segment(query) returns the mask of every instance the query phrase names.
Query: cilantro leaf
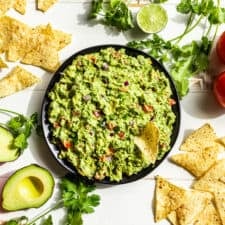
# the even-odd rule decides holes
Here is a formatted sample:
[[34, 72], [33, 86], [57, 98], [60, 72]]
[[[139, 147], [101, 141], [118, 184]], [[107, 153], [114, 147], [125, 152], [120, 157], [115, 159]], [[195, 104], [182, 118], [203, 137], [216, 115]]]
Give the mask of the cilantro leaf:
[[18, 116], [11, 118], [7, 123], [8, 128], [12, 130], [17, 133], [18, 133], [21, 128], [26, 121], [25, 117], [22, 115], [18, 115]]
[[16, 219], [12, 219], [6, 222], [5, 225], [19, 225], [23, 224], [26, 225], [28, 221], [28, 218], [25, 216], [21, 216], [23, 217], [20, 217]]
[[174, 49], [171, 53], [174, 60], [174, 61], [170, 67], [170, 72], [173, 79], [175, 83], [175, 85], [179, 95], [181, 98], [187, 94], [189, 87], [189, 78], [201, 72], [206, 70], [208, 66], [208, 56], [211, 48], [211, 44], [212, 44], [206, 37], [202, 37], [202, 40], [198, 42], [194, 41], [180, 48], [174, 48]]
[[93, 0], [92, 3], [91, 10], [89, 14], [89, 19], [97, 18], [98, 14], [103, 10], [103, 0]]
[[179, 46], [168, 41], [164, 40], [157, 35], [153, 35], [152, 39], [148, 39], [146, 40], [129, 42], [128, 46], [144, 50], [154, 57], [159, 61], [164, 64], [173, 79], [175, 85], [179, 96], [181, 98], [187, 94], [189, 87], [189, 78], [201, 72], [206, 70], [208, 65], [208, 57], [212, 44], [212, 43], [208, 38], [203, 36], [199, 42], [195, 41], [180, 47]]
[[181, 0], [179, 4], [178, 4], [176, 8], [178, 12], [185, 14], [192, 13], [196, 14], [197, 15], [202, 15], [207, 16], [210, 12], [211, 10], [214, 6], [214, 1], [212, 0], [203, 0], [199, 1], [193, 0]]
[[220, 24], [225, 23], [225, 8], [223, 8], [213, 7], [210, 12], [208, 17], [208, 21], [212, 24]]
[[62, 179], [60, 186], [62, 192], [62, 196], [64, 207], [66, 207], [67, 211], [67, 219], [66, 224], [79, 225], [83, 224], [82, 219], [82, 214], [85, 213], [93, 213], [94, 211], [94, 207], [96, 207], [100, 202], [100, 198], [98, 195], [94, 194], [90, 195], [89, 193], [95, 190], [95, 186], [94, 185], [86, 184], [83, 182], [79, 180], [75, 182], [65, 177], [65, 178]]
[[122, 0], [111, 0], [107, 1], [101, 0], [92, 0], [91, 10], [90, 10], [88, 18], [91, 19], [97, 19], [107, 25], [113, 26], [117, 28], [119, 30], [127, 30], [133, 28], [134, 26], [132, 14], [126, 3]]
[[50, 215], [46, 218], [48, 219], [44, 219], [41, 224], [42, 225], [53, 225], [52, 216]]
[[178, 12], [185, 14], [187, 14], [191, 12], [192, 11], [191, 2], [190, 0], [181, 0], [179, 4], [178, 4], [176, 8]]
[[33, 129], [34, 128], [37, 126], [38, 120], [38, 115], [36, 112], [34, 113], [29, 117], [27, 117], [23, 115], [13, 111], [0, 108], [0, 113], [6, 113], [11, 117], [7, 123], [5, 125], [6, 128], [12, 133], [14, 138], [11, 145], [12, 148], [16, 148], [17, 150], [17, 154], [21, 155], [20, 154], [24, 151], [23, 150], [27, 148], [28, 144], [28, 139], [30, 136]]
[[19, 225], [19, 222], [15, 220], [11, 220], [7, 222], [6, 221], [6, 225]]
[[172, 47], [171, 42], [168, 42], [159, 37], [160, 36], [156, 34], [152, 34], [152, 39], [148, 39], [139, 41], [132, 41], [127, 44], [130, 47], [137, 48], [143, 50], [147, 50], [148, 53], [162, 63], [163, 62], [168, 61], [170, 57], [169, 54], [168, 54]]

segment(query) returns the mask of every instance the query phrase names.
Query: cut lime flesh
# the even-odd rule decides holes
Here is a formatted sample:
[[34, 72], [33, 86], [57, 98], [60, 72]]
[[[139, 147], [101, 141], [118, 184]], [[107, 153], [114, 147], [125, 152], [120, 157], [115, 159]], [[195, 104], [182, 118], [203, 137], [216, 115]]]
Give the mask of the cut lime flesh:
[[168, 18], [166, 10], [160, 5], [158, 4], [149, 3], [151, 4], [146, 5], [141, 8], [137, 14], [137, 23], [140, 29], [146, 33], [156, 33], [161, 31], [166, 25], [168, 21]]

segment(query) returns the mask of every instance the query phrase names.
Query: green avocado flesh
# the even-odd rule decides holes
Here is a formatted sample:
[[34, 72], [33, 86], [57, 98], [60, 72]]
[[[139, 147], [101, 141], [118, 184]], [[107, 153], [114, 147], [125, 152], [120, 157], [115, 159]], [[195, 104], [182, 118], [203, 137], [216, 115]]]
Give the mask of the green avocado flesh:
[[11, 144], [13, 140], [13, 135], [5, 128], [0, 126], [0, 158], [0, 162], [5, 162], [12, 161], [18, 158], [19, 154], [17, 154], [17, 149], [13, 149], [11, 148]]
[[52, 195], [55, 183], [53, 177], [50, 172], [46, 169], [35, 164], [31, 164], [18, 170], [13, 174], [9, 178], [6, 182], [3, 188], [2, 195], [2, 208], [9, 211], [13, 211], [18, 210], [30, 208], [37, 208], [44, 204]]

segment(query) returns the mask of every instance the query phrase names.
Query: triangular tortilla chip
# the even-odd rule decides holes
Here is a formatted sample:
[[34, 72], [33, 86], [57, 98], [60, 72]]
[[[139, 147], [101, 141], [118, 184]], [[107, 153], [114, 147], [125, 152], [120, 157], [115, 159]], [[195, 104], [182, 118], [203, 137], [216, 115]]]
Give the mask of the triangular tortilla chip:
[[186, 169], [196, 177], [199, 177], [203, 175], [218, 159], [219, 151], [220, 153], [219, 147], [220, 146], [216, 145], [212, 147], [208, 147], [204, 149], [200, 149], [199, 151], [190, 152], [186, 152], [179, 154], [173, 155], [171, 156], [171, 160], [175, 163], [181, 166]]
[[27, 0], [15, 0], [13, 7], [15, 10], [24, 15], [26, 12], [26, 8]]
[[2, 16], [13, 6], [14, 0], [0, 0], [0, 16]]
[[198, 218], [194, 223], [194, 225], [222, 225], [222, 223], [219, 215], [217, 210], [211, 200], [206, 206], [204, 210], [199, 214]]
[[223, 192], [218, 192], [214, 193], [216, 206], [220, 216], [222, 223], [223, 224], [225, 224], [225, 188]]
[[[0, 17], [0, 40], [1, 38], [0, 52], [6, 52], [7, 56], [6, 55], [7, 60], [12, 61], [16, 61], [18, 60], [23, 56], [28, 44], [27, 37], [31, 30], [31, 28], [25, 24], [15, 19], [8, 16], [4, 16]], [[12, 53], [8, 53], [10, 45], [13, 50]]]
[[158, 155], [158, 149], [159, 135], [159, 131], [158, 129], [153, 122], [148, 122], [142, 132], [140, 136], [136, 137], [134, 137], [134, 142], [143, 154], [145, 159], [149, 164], [154, 163], [155, 163], [156, 160]]
[[42, 11], [44, 12], [48, 10], [51, 6], [57, 2], [59, 0], [37, 0], [37, 8]]
[[156, 180], [155, 199], [155, 222], [157, 222], [163, 219], [167, 218], [168, 214], [180, 207], [181, 205], [185, 203], [186, 199], [186, 190], [175, 185], [169, 182], [163, 178], [157, 175]]
[[16, 66], [10, 73], [0, 80], [0, 97], [4, 97], [12, 94], [19, 91], [31, 86], [36, 83], [40, 81], [41, 80], [29, 72], [22, 68], [18, 66]]
[[[208, 191], [213, 193], [222, 192], [225, 190], [225, 184], [223, 181], [223, 179], [225, 175], [225, 159], [222, 159], [218, 161], [202, 176], [202, 177], [194, 183], [193, 187], [196, 189], [204, 191]], [[222, 181], [221, 179], [222, 177]]]
[[176, 212], [178, 223], [180, 225], [186, 225], [191, 224], [198, 218], [199, 214], [203, 211], [207, 204], [211, 201], [213, 195], [208, 192], [204, 192], [200, 191], [190, 190], [191, 191], [187, 191], [187, 197], [186, 202], [181, 205], [180, 207], [175, 210]]
[[210, 124], [207, 123], [205, 124], [190, 134], [184, 141], [181, 145], [180, 148], [180, 150], [187, 151], [196, 151], [210, 147], [215, 145], [215, 140], [217, 137], [214, 130]]
[[55, 43], [57, 50], [61, 50], [62, 49], [66, 46], [71, 43], [71, 38], [72, 38], [71, 34], [68, 34], [62, 31], [53, 29], [50, 24], [46, 24], [48, 25], [42, 25], [35, 27], [36, 32], [50, 36], [51, 40], [53, 40]]

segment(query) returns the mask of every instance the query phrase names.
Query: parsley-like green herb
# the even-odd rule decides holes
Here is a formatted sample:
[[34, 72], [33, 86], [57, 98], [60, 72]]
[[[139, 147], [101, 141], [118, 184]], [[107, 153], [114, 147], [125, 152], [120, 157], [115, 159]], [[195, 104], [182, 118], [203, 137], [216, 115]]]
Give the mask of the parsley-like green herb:
[[8, 221], [5, 225], [34, 225], [37, 221], [41, 220], [41, 225], [53, 225], [52, 217], [50, 214], [46, 219], [46, 216], [54, 210], [59, 208], [63, 208], [66, 210], [66, 214], [65, 221], [62, 223], [65, 225], [82, 225], [83, 223], [82, 215], [85, 214], [94, 212], [94, 208], [100, 204], [100, 196], [96, 194], [90, 194], [95, 190], [95, 186], [92, 184], [87, 184], [86, 182], [79, 180], [66, 176], [62, 178], [60, 185], [61, 197], [59, 201], [52, 207], [48, 209], [40, 215], [28, 222], [27, 217], [22, 217], [18, 219], [13, 219]]
[[61, 183], [62, 197], [65, 206], [67, 210], [67, 219], [66, 224], [80, 225], [83, 224], [82, 219], [82, 217], [81, 217], [83, 213], [93, 213], [94, 211], [94, 207], [98, 205], [100, 200], [99, 196], [95, 194], [89, 195], [89, 192], [91, 192], [96, 188], [92, 185], [87, 185], [80, 181], [78, 181], [77, 184], [66, 178], [63, 178]]
[[92, 5], [91, 9], [89, 13], [89, 19], [95, 19], [107, 25], [116, 27], [120, 30], [126, 30], [130, 29], [134, 27], [133, 17], [131, 12], [127, 4], [122, 0], [92, 0]]
[[26, 225], [28, 221], [28, 218], [24, 216], [21, 217], [16, 219], [14, 219], [10, 220], [5, 223], [5, 225]]
[[10, 116], [10, 118], [8, 122], [3, 124], [3, 123], [0, 124], [6, 128], [12, 133], [14, 138], [11, 146], [13, 149], [17, 149], [17, 155], [21, 155], [23, 151], [27, 148], [28, 144], [28, 138], [30, 137], [32, 130], [36, 127], [38, 120], [38, 116], [37, 112], [33, 113], [30, 117], [27, 117], [19, 113], [15, 112], [14, 111], [0, 108], [0, 113], [8, 114], [6, 115]]
[[42, 225], [53, 225], [52, 216], [50, 215], [46, 218], [48, 219], [44, 219], [41, 224]]
[[[184, 31], [178, 36], [169, 40], [165, 40], [157, 34], [153, 34], [151, 38], [139, 41], [132, 41], [128, 43], [128, 46], [144, 50], [157, 59], [166, 66], [173, 79], [180, 98], [181, 98], [187, 94], [189, 89], [189, 78], [207, 70], [208, 64], [209, 56], [213, 42], [216, 36], [219, 24], [225, 23], [225, 9], [220, 6], [220, 1], [218, 1], [216, 5], [213, 0], [203, 0], [199, 1], [191, 0], [181, 0], [176, 8], [178, 12], [187, 15], [187, 22]], [[194, 30], [202, 21], [204, 18], [208, 27], [200, 40], [196, 41], [194, 40], [185, 45], [179, 45], [180, 41], [188, 34]], [[215, 30], [213, 35], [211, 35], [211, 31], [215, 25]]]

